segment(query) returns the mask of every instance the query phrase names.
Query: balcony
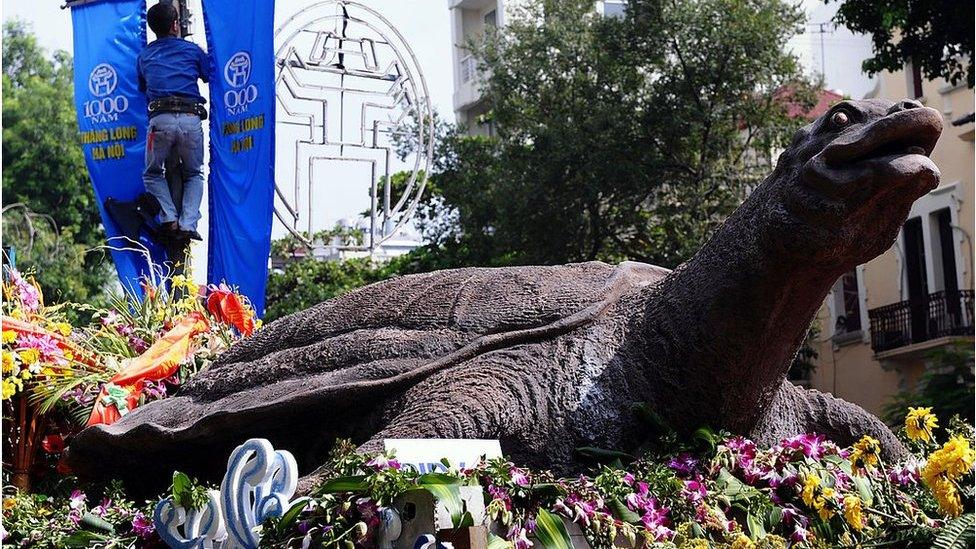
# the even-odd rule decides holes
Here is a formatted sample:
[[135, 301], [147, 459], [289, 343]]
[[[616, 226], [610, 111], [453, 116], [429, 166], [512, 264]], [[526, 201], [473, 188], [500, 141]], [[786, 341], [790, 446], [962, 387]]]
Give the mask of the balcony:
[[963, 336], [972, 336], [974, 332], [973, 313], [974, 293], [971, 289], [961, 291], [942, 291], [929, 294], [925, 299], [905, 301], [869, 310], [868, 315], [870, 321], [872, 348], [879, 358], [897, 353], [903, 349], [907, 351], [907, 347], [919, 348], [922, 343], [931, 342], [933, 346], [941, 340]]

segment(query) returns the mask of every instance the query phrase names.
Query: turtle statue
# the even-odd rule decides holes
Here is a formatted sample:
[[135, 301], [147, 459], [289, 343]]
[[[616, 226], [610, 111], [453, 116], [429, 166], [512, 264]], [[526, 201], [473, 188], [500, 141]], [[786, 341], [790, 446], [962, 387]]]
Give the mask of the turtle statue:
[[814, 432], [846, 445], [867, 434], [877, 438], [889, 458], [905, 452], [885, 424], [862, 408], [820, 392], [799, 388], [785, 379], [788, 369], [830, 287], [842, 274], [882, 253], [893, 243], [915, 200], [937, 186], [941, 174], [929, 157], [942, 131], [942, 114], [913, 101], [843, 101], [797, 133], [773, 170], [694, 257], [673, 271], [637, 263], [457, 269], [405, 276], [370, 285], [273, 322], [233, 347], [171, 397], [139, 407], [113, 425], [87, 427], [70, 442], [68, 464], [76, 473], [129, 479], [143, 486], [164, 487], [174, 468], [216, 481], [232, 448], [250, 437], [263, 437], [294, 454], [305, 476], [299, 490], [308, 490], [337, 437], [350, 438], [364, 451], [382, 450], [384, 438], [499, 438], [504, 453], [517, 463], [571, 473], [583, 467], [575, 448], [587, 446], [629, 450], [642, 440], [642, 424], [632, 412], [633, 403], [643, 403], [680, 433], [711, 425], [770, 444], [797, 433]]

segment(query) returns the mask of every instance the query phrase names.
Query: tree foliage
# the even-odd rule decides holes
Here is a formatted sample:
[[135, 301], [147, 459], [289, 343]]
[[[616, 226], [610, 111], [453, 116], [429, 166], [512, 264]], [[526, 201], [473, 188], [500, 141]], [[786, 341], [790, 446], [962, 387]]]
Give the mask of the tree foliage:
[[973, 394], [976, 389], [974, 382], [974, 351], [971, 344], [958, 344], [943, 347], [929, 353], [926, 369], [913, 389], [898, 392], [884, 408], [884, 418], [893, 425], [898, 425], [903, 421], [905, 410], [909, 407], [931, 407], [934, 414], [946, 420], [957, 415], [968, 424], [974, 424]]
[[56, 300], [86, 301], [100, 292], [105, 283], [106, 273], [102, 254], [86, 254], [86, 250], [101, 243], [103, 234], [79, 139], [73, 96], [72, 62], [67, 52], [59, 51], [48, 57], [26, 24], [19, 21], [7, 21], [3, 29], [3, 143], [2, 182], [5, 204], [23, 203], [30, 215], [47, 216], [52, 223], [39, 224], [38, 246], [25, 246], [23, 225], [12, 233], [12, 224], [22, 222], [23, 218], [5, 219], [4, 230], [5, 243], [19, 245], [18, 264], [22, 269], [35, 269], [37, 278], [47, 296]]
[[874, 0], [838, 0], [842, 3], [834, 20], [853, 31], [870, 35], [872, 39], [874, 56], [864, 61], [863, 69], [870, 74], [901, 70], [906, 63], [913, 62], [928, 79], [941, 77], [953, 84], [964, 80], [971, 89], [974, 85], [973, 55], [974, 43], [974, 3], [966, 0], [888, 0], [881, 2]]
[[770, 166], [761, 153], [779, 145], [800, 123], [789, 118], [780, 97], [785, 88], [810, 101], [795, 58], [782, 52], [786, 41], [797, 32], [802, 13], [783, 0], [633, 0], [624, 18], [601, 18], [589, 0], [538, 0], [527, 4], [506, 26], [469, 45], [480, 62], [484, 95], [495, 137], [471, 137], [457, 131], [443, 130], [425, 209], [421, 211], [427, 237], [438, 243], [453, 241], [482, 264], [530, 263], [547, 264], [592, 260], [640, 260], [671, 267], [688, 258], [739, 203], [747, 186], [757, 183]]

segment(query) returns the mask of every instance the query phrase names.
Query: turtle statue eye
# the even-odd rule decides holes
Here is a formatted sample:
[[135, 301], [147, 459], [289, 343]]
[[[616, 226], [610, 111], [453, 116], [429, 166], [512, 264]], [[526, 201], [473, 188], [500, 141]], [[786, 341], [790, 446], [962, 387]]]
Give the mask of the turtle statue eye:
[[836, 127], [844, 127], [850, 122], [850, 118], [846, 112], [840, 111], [836, 111], [831, 117], [831, 123]]

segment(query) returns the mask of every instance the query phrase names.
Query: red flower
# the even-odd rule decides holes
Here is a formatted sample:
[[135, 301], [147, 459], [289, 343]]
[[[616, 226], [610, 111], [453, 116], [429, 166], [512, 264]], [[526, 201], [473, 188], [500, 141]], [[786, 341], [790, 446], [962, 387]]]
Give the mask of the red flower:
[[220, 322], [234, 326], [243, 335], [250, 336], [256, 327], [252, 312], [244, 306], [239, 296], [222, 285], [212, 290], [206, 300], [207, 310]]
[[52, 434], [44, 437], [41, 444], [44, 451], [49, 454], [58, 454], [64, 451], [65, 447], [65, 443], [63, 437], [58, 434]]

